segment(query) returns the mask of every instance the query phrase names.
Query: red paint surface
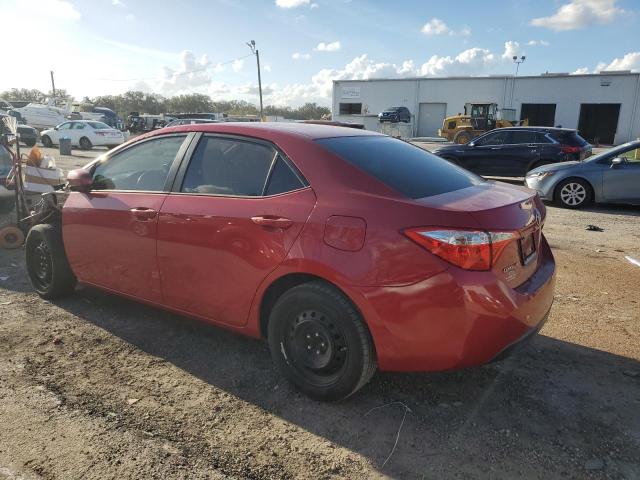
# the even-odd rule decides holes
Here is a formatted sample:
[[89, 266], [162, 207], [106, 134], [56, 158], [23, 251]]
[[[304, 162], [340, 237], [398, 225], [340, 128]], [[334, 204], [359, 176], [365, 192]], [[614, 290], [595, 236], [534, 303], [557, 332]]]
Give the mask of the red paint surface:
[[[484, 363], [541, 322], [552, 304], [555, 264], [538, 220], [544, 221], [544, 206], [536, 199], [534, 203], [541, 215], [537, 220], [531, 202], [535, 192], [522, 188], [490, 183], [420, 200], [408, 199], [321, 148], [313, 139], [326, 136], [373, 135], [369, 132], [315, 125], [229, 124], [190, 125], [157, 131], [144, 137], [179, 131], [221, 132], [272, 141], [293, 161], [311, 185], [307, 188], [269, 198], [244, 198], [166, 193], [153, 194], [112, 192], [71, 193], [62, 213], [65, 245], [72, 269], [82, 281], [254, 336], [260, 336], [260, 306], [269, 285], [286, 275], [304, 273], [324, 279], [340, 288], [360, 310], [373, 338], [381, 370], [441, 370]], [[506, 248], [490, 272], [468, 272], [443, 261], [403, 235], [404, 228], [429, 226], [516, 232], [520, 237], [534, 233], [538, 255], [525, 266], [521, 265], [517, 241]], [[142, 219], [128, 211], [136, 207], [156, 209], [158, 216]], [[255, 222], [255, 218], [286, 219], [291, 222]]]

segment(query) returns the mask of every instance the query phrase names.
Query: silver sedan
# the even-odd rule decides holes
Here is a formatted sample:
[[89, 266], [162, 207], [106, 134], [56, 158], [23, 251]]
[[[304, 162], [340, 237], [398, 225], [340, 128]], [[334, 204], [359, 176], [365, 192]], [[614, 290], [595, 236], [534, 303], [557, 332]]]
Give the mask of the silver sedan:
[[619, 146], [580, 162], [572, 161], [545, 165], [531, 170], [525, 177], [526, 185], [530, 188], [537, 190], [542, 200], [553, 201], [563, 207], [575, 209], [584, 207], [593, 202], [608, 203], [640, 204], [640, 139]]

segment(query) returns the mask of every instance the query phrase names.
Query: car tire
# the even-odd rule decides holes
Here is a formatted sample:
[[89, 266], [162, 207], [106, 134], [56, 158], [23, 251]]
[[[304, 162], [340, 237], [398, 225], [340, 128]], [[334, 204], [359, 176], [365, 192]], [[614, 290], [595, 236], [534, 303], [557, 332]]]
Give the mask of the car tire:
[[376, 371], [376, 358], [371, 336], [359, 313], [348, 299], [334, 287], [323, 282], [317, 281], [296, 286], [287, 291], [277, 300], [270, 314], [268, 328], [268, 341], [273, 361], [282, 374], [299, 390], [315, 400], [334, 401], [349, 397], [368, 382]]
[[41, 139], [43, 146], [47, 148], [51, 148], [53, 145], [53, 143], [51, 139], [48, 135], [44, 135]]
[[588, 206], [593, 201], [593, 193], [591, 185], [584, 180], [577, 178], [568, 178], [559, 183], [556, 187], [554, 193], [554, 200], [560, 207], [571, 209], [578, 209]]
[[457, 144], [465, 144], [469, 143], [472, 139], [472, 133], [466, 130], [461, 130], [455, 134], [453, 138], [453, 142]]
[[86, 137], [82, 137], [79, 141], [79, 145], [82, 150], [91, 150], [93, 146], [90, 140]]
[[40, 224], [32, 227], [27, 236], [26, 245], [26, 258], [27, 272], [32, 285], [36, 292], [44, 299], [55, 299], [69, 294], [74, 291], [77, 281], [70, 267], [64, 250], [62, 236], [60, 229], [50, 224]]
[[28, 147], [34, 147], [36, 144], [36, 140], [34, 139], [32, 140], [28, 140], [24, 141], [25, 145]]

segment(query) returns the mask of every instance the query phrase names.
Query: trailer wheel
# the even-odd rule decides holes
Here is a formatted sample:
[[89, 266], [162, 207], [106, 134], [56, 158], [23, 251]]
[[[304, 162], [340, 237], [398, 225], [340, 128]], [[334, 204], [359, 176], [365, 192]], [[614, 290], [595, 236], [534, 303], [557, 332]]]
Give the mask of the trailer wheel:
[[19, 247], [24, 243], [25, 237], [23, 232], [19, 228], [12, 226], [7, 226], [0, 229], [0, 248], [7, 249], [15, 249]]

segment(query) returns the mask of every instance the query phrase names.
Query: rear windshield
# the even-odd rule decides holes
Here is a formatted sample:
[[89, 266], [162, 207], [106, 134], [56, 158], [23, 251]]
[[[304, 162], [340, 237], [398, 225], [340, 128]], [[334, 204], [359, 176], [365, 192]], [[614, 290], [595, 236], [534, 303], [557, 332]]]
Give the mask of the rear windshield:
[[111, 127], [103, 122], [89, 121], [88, 124], [95, 129], [111, 129]]
[[573, 146], [577, 146], [582, 147], [590, 144], [576, 132], [552, 132], [551, 135], [552, 137], [563, 145]]
[[415, 199], [446, 193], [482, 183], [484, 179], [420, 148], [403, 141], [385, 136], [360, 136], [356, 137], [342, 137], [319, 139], [315, 141], [349, 163], [359, 168], [405, 196]]

